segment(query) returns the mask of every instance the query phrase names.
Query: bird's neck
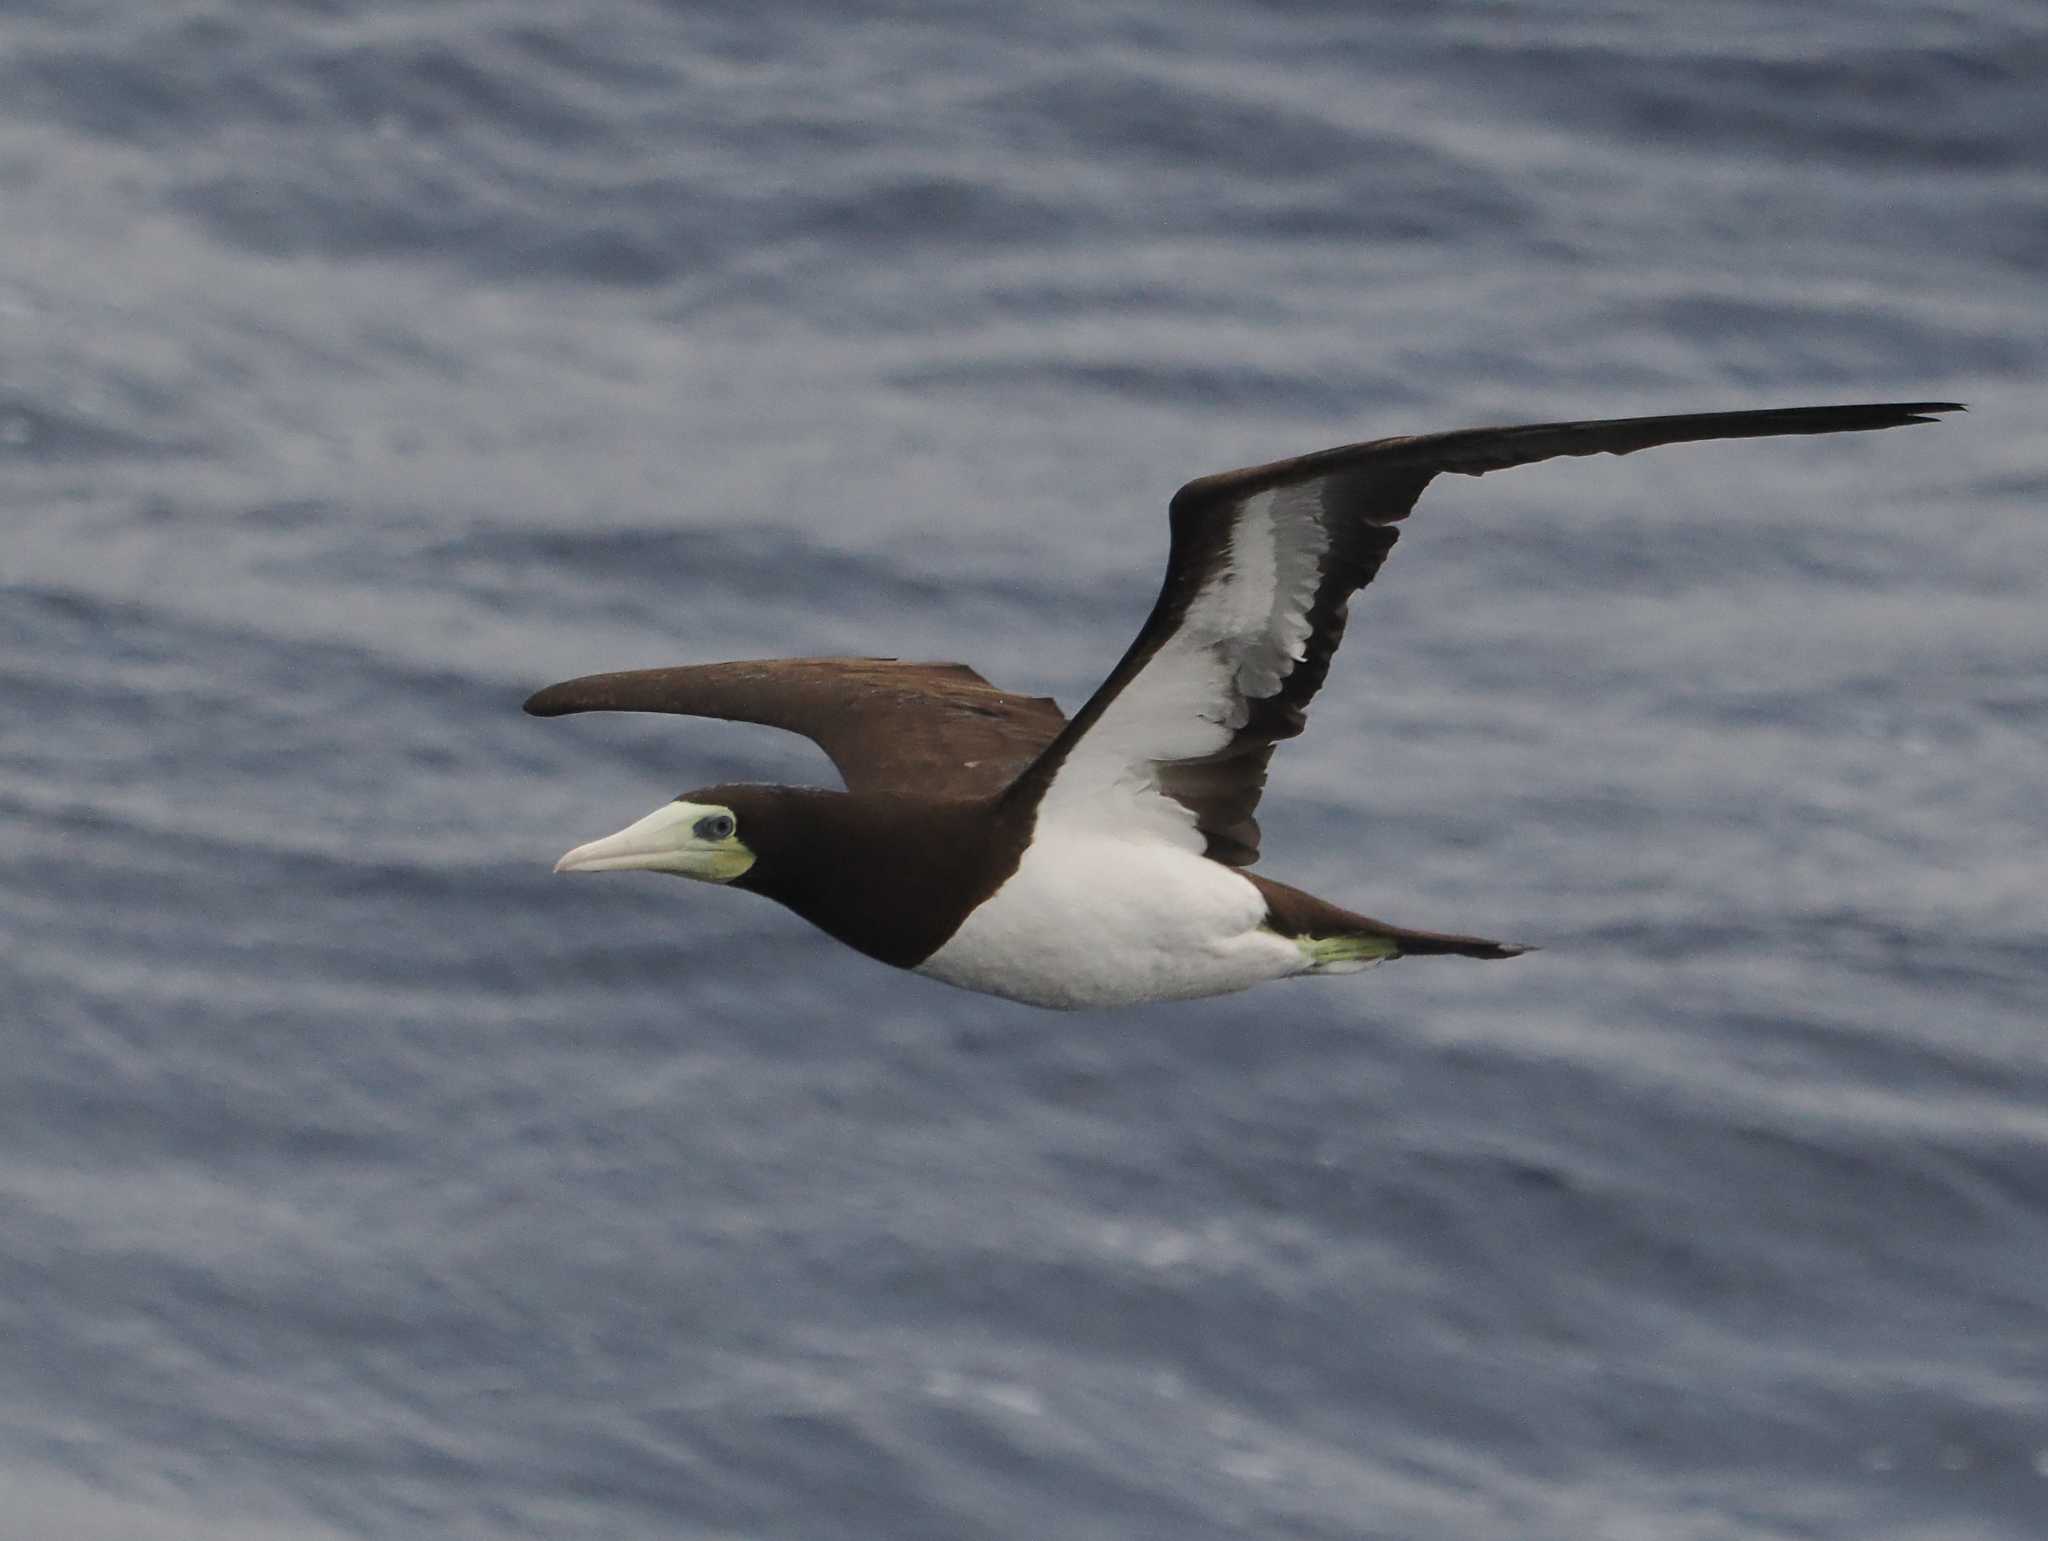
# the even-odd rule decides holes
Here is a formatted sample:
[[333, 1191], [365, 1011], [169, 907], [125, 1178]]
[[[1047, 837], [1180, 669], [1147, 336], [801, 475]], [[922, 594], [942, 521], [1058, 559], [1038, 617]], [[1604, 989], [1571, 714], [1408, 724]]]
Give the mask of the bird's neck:
[[886, 963], [908, 968], [921, 962], [947, 940], [964, 917], [1014, 871], [1030, 829], [992, 800], [943, 801], [886, 794], [803, 790], [784, 796], [769, 815], [741, 820], [758, 860], [732, 884], [776, 900], [840, 941]]

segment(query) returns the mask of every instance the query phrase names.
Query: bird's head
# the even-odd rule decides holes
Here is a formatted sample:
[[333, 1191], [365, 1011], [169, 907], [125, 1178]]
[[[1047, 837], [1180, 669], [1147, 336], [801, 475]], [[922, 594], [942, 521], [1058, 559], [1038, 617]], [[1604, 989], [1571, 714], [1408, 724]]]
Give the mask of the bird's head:
[[732, 798], [719, 796], [720, 788], [704, 792], [687, 793], [616, 833], [571, 849], [555, 864], [554, 872], [662, 871], [713, 883], [729, 883], [746, 873], [755, 863], [756, 855], [746, 842]]

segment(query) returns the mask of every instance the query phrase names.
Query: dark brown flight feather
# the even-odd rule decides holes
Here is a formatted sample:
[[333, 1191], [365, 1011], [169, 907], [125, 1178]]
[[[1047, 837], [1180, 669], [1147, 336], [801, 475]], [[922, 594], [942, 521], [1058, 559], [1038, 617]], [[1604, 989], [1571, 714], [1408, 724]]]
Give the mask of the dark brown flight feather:
[[876, 658], [821, 658], [722, 663], [591, 675], [549, 686], [526, 700], [526, 712], [545, 717], [592, 711], [658, 712], [755, 723], [799, 733], [822, 747], [852, 792], [904, 792], [935, 799], [988, 798], [1006, 787], [1059, 732], [1066, 720], [1054, 700], [1001, 691], [963, 664], [906, 662]]
[[1226, 703], [1231, 721], [1242, 719], [1227, 746], [1197, 758], [1154, 763], [1159, 788], [1193, 811], [1212, 860], [1247, 867], [1258, 857], [1259, 831], [1255, 815], [1274, 745], [1303, 731], [1307, 705], [1323, 683], [1345, 626], [1347, 599], [1372, 580], [1399, 537], [1392, 525], [1406, 518], [1423, 490], [1440, 472], [1475, 475], [1556, 457], [1627, 453], [1661, 445], [1715, 439], [1870, 430], [1937, 421], [1931, 414], [1963, 409], [1956, 403], [1909, 403], [1758, 410], [1469, 429], [1364, 442], [1201, 478], [1184, 485], [1170, 502], [1171, 544], [1162, 590], [1144, 626], [1110, 676], [1010, 790], [1008, 797], [1036, 804], [1077, 743], [1179, 628], [1191, 604], [1231, 557], [1231, 543], [1248, 500], [1265, 491], [1300, 494], [1326, 539], [1308, 615], [1311, 630], [1302, 655], [1272, 694]]

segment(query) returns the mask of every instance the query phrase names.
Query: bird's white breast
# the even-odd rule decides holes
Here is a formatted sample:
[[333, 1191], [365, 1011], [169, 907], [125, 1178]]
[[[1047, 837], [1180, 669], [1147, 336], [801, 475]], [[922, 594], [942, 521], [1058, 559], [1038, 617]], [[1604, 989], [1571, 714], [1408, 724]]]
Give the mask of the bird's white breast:
[[1120, 1005], [1227, 993], [1304, 971], [1310, 963], [1296, 943], [1263, 929], [1266, 901], [1245, 877], [1202, 856], [1153, 840], [1124, 838], [1098, 830], [1064, 831], [1040, 827], [1013, 874], [917, 971], [958, 986], [1042, 1006], [1069, 1008]]

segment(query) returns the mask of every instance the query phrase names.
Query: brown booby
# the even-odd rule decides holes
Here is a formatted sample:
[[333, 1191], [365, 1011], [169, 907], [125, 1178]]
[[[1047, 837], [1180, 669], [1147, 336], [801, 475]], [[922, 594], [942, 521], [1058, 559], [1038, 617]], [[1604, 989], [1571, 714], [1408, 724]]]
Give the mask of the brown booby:
[[1710, 413], [1473, 429], [1375, 440], [1197, 479], [1173, 496], [1167, 575], [1151, 614], [1120, 662], [1070, 721], [1051, 699], [1004, 692], [963, 664], [839, 658], [708, 664], [594, 675], [546, 687], [524, 704], [536, 716], [614, 710], [674, 713], [771, 725], [812, 738], [844, 777], [845, 790], [726, 784], [688, 793], [620, 832], [568, 851], [557, 872], [658, 870], [763, 893], [869, 957], [962, 987], [1052, 1008], [1106, 1006], [1223, 994], [1288, 976], [1349, 973], [1406, 955], [1512, 958], [1525, 946], [1388, 925], [1245, 870], [1258, 858], [1257, 806], [1275, 744], [1300, 732], [1345, 628], [1347, 599], [1378, 573], [1419, 495], [1438, 473], [1475, 475], [1561, 456], [1620, 454], [1683, 441], [1871, 430], [1932, 421], [1957, 403], [1910, 403]]

